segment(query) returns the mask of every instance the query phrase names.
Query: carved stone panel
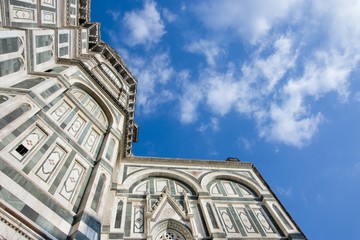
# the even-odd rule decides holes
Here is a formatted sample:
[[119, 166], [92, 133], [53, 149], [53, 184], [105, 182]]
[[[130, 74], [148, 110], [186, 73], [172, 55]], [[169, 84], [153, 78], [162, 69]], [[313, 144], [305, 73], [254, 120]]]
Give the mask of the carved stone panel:
[[36, 16], [36, 9], [17, 7], [19, 6], [11, 6], [10, 9], [11, 16], [11, 20], [14, 22], [25, 22], [34, 23], [37, 21]]
[[133, 229], [134, 233], [143, 233], [144, 231], [144, 208], [140, 208], [136, 207], [134, 211], [134, 224]]
[[246, 210], [247, 209], [242, 208], [241, 209], [237, 209], [237, 212], [242, 223], [247, 233], [256, 233], [256, 231], [250, 219]]
[[66, 200], [71, 201], [77, 189], [82, 177], [84, 174], [85, 170], [83, 166], [81, 166], [77, 161], [73, 166], [67, 177], [65, 182], [64, 183], [60, 192], [60, 196], [61, 194]]
[[43, 10], [42, 12], [41, 10], [41, 22], [44, 24], [55, 24], [56, 20], [56, 16], [55, 12], [52, 12]]
[[71, 108], [69, 104], [67, 102], [63, 101], [51, 114], [51, 117], [57, 121], [59, 121], [63, 119], [67, 114], [68, 113], [70, 112]]
[[46, 135], [40, 128], [36, 127], [30, 134], [26, 136], [24, 140], [18, 145], [16, 146], [14, 150], [12, 150], [11, 154], [19, 160], [22, 161], [25, 156], [35, 148], [38, 144]]
[[66, 154], [66, 151], [62, 148], [60, 146], [56, 145], [53, 150], [44, 161], [41, 165], [36, 172], [36, 175], [42, 179], [43, 181], [48, 182], [49, 179], [53, 173], [59, 165], [59, 164]]
[[237, 232], [236, 228], [234, 224], [234, 222], [230, 214], [228, 209], [226, 208], [219, 208], [219, 210], [220, 216], [224, 225], [226, 231], [230, 233], [235, 233]]

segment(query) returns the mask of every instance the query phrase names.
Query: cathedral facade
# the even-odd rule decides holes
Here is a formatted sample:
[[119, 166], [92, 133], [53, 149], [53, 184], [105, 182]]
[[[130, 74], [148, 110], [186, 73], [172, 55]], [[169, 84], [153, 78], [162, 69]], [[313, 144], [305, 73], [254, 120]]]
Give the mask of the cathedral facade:
[[252, 239], [307, 239], [254, 166], [231, 157], [225, 161], [201, 161], [178, 159], [139, 157], [132, 155], [132, 144], [137, 141], [138, 129], [134, 117], [137, 82], [118, 53], [100, 39], [99, 24], [90, 21], [90, 0], [0, 0], [0, 206], [0, 239], [145, 239], [149, 240]]

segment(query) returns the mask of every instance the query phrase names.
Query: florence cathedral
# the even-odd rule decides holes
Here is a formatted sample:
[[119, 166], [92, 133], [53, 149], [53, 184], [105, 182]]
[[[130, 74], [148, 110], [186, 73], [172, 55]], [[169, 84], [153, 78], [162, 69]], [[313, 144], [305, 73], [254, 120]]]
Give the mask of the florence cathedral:
[[183, 240], [218, 239], [260, 239], [275, 240], [292, 239], [305, 240], [305, 236], [272, 191], [254, 165], [231, 158], [220, 161], [203, 161], [150, 157], [140, 157], [132, 155], [132, 144], [137, 141], [138, 129], [134, 117], [137, 82], [121, 57], [114, 49], [100, 39], [99, 23], [90, 22], [90, 0], [0, 0], [0, 206], [0, 239], [110, 239]]

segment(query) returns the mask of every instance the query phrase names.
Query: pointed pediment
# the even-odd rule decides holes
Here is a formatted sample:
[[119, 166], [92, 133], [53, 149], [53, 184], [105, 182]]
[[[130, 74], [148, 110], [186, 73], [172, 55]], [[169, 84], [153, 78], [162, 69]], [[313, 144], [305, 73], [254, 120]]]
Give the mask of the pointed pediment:
[[151, 212], [151, 221], [160, 221], [164, 219], [173, 219], [179, 221], [187, 221], [188, 219], [187, 215], [184, 209], [171, 195], [167, 188], [168, 187], [165, 187], [162, 192], [159, 199], [158, 200], [154, 205]]

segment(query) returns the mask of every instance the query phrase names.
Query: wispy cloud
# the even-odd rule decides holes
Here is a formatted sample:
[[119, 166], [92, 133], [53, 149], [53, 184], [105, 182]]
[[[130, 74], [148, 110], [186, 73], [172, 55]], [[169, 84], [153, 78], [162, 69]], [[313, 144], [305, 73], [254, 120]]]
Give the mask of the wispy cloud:
[[238, 144], [239, 148], [244, 149], [248, 151], [251, 151], [255, 143], [253, 140], [243, 137], [240, 137], [237, 142], [238, 142]]
[[212, 66], [216, 64], [216, 59], [220, 54], [225, 52], [218, 46], [218, 44], [212, 41], [201, 39], [200, 40], [193, 42], [187, 46], [186, 45], [186, 50], [190, 52], [195, 53], [201, 54], [205, 56], [207, 64]]
[[170, 23], [176, 20], [177, 17], [176, 14], [175, 14], [168, 9], [167, 8], [163, 8], [162, 10], [162, 14], [167, 21], [168, 22]]
[[125, 15], [123, 19], [123, 23], [127, 29], [128, 35], [126, 41], [130, 46], [133, 46], [141, 44], [149, 46], [149, 45], [158, 43], [163, 35], [165, 34], [165, 27], [158, 10], [155, 2], [150, 0], [146, 0], [144, 4], [144, 8], [140, 10], [137, 10], [125, 13]]
[[170, 91], [167, 85], [168, 81], [173, 77], [174, 73], [170, 60], [168, 52], [160, 52], [154, 54], [147, 57], [140, 57], [136, 55], [130, 55], [128, 52], [124, 55], [128, 57], [125, 59], [135, 76], [141, 76], [141, 84], [139, 84], [137, 94], [137, 104], [139, 108], [138, 110], [144, 113], [150, 113], [155, 111], [159, 105], [175, 100], [175, 96], [173, 91]]
[[255, 44], [263, 37], [277, 24], [282, 20], [292, 18], [295, 16], [291, 13], [300, 6], [301, 1], [296, 0], [282, 1], [272, 0], [264, 1], [258, 0], [248, 1], [224, 0], [220, 2], [215, 0], [211, 0], [209, 1], [200, 1], [200, 4], [197, 4], [195, 8], [198, 16], [205, 26], [216, 31], [224, 31], [231, 36], [233, 32], [238, 36], [249, 41], [250, 42]]
[[[199, 38], [192, 36], [184, 41], [186, 45], [178, 48], [189, 54], [201, 54], [206, 61], [189, 70], [177, 69], [173, 63], [175, 57], [171, 55], [172, 49], [165, 47], [168, 51], [162, 49], [148, 52], [147, 57], [125, 52], [128, 64], [139, 81], [137, 102], [140, 110], [150, 112], [171, 101], [178, 101], [178, 113], [180, 121], [185, 124], [195, 124], [200, 118], [202, 123], [198, 130], [216, 129], [216, 124], [211, 124], [213, 119], [219, 120], [230, 113], [236, 113], [251, 119], [256, 123], [258, 133], [260, 137], [269, 141], [301, 148], [309, 144], [319, 129], [320, 124], [327, 118], [326, 113], [312, 106], [329, 93], [337, 93], [339, 103], [346, 102], [351, 94], [357, 100], [360, 94], [352, 93], [350, 88], [351, 74], [360, 64], [360, 14], [360, 2], [356, 0], [341, 1], [337, 0], [304, 1], [292, 0], [284, 2], [275, 0], [264, 1], [210, 0], [200, 0], [184, 6], [178, 14], [194, 14], [194, 18], [199, 20], [204, 34]], [[153, 46], [160, 42], [166, 32], [164, 24], [182, 20], [168, 9], [157, 7], [154, 1], [146, 0], [142, 9], [124, 13], [123, 18], [128, 37], [127, 42], [130, 46], [140, 45]], [[234, 58], [232, 48], [235, 44], [244, 47], [244, 51]], [[113, 32], [112, 38], [114, 42], [119, 35]], [[170, 84], [174, 81], [179, 81], [176, 86]], [[119, 18], [117, 14], [112, 14], [113, 18]], [[204, 120], [204, 115], [208, 116], [208, 121]]]
[[112, 10], [111, 11], [110, 9], [105, 12], [110, 15], [111, 15], [113, 21], [115, 21], [119, 20], [119, 18], [121, 15], [120, 11]]
[[209, 129], [213, 131], [219, 131], [220, 129], [219, 122], [217, 118], [211, 118], [209, 123], [204, 124], [204, 123], [199, 126], [197, 130], [200, 132], [204, 132], [208, 130]]
[[292, 195], [292, 188], [290, 187], [284, 188], [279, 186], [278, 185], [275, 189], [276, 194], [287, 197], [291, 197]]
[[[207, 59], [208, 67], [203, 68], [197, 83], [199, 89], [206, 90], [196, 92], [198, 100], [190, 113], [198, 114], [199, 107], [205, 105], [214, 116], [221, 117], [232, 111], [236, 111], [254, 119], [258, 125], [259, 136], [268, 140], [298, 147], [306, 146], [318, 131], [320, 125], [326, 117], [324, 113], [313, 111], [312, 104], [331, 92], [337, 93], [339, 102], [346, 102], [350, 93], [349, 84], [351, 73], [359, 65], [360, 55], [360, 27], [354, 21], [360, 20], [359, 15], [355, 13], [360, 11], [360, 4], [356, 1], [318, 1], [314, 2], [288, 1], [284, 4], [277, 1], [267, 1], [260, 4], [256, 1], [241, 1], [225, 0], [220, 3], [216, 1], [202, 1], [197, 5], [196, 10], [198, 17], [209, 31], [218, 32], [236, 32], [235, 38], [245, 39], [257, 48], [240, 67], [236, 67], [236, 63], [230, 64], [226, 71], [219, 71], [212, 67], [219, 52], [212, 50], [211, 46], [203, 44], [213, 42], [211, 38], [201, 40], [186, 48], [192, 52], [203, 54]], [[305, 5], [312, 6], [310, 12], [306, 10]], [[234, 38], [233, 34], [227, 34], [227, 38]], [[190, 92], [185, 89], [184, 94], [188, 96]]]

